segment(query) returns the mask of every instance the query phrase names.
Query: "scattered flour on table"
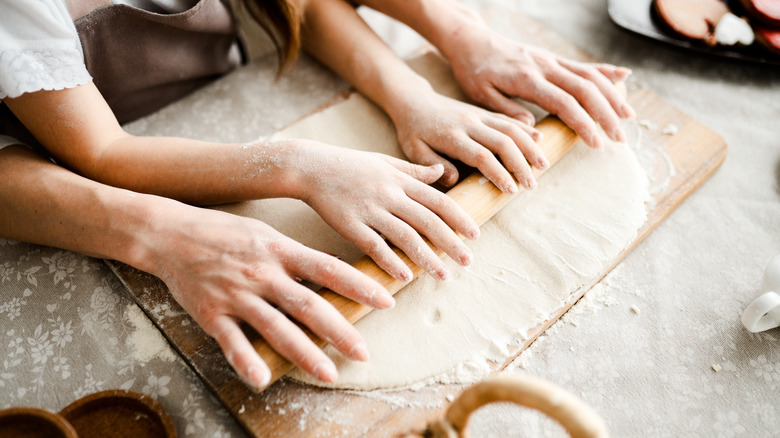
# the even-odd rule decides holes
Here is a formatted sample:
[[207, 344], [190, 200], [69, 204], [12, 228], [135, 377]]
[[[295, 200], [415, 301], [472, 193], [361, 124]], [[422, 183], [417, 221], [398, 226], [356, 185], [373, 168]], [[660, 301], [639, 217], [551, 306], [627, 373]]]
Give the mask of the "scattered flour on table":
[[678, 131], [678, 127], [674, 124], [668, 124], [663, 128], [662, 133], [665, 135], [675, 135]]
[[126, 342], [128, 346], [132, 347], [133, 357], [143, 365], [155, 358], [168, 362], [175, 360], [178, 356], [173, 351], [168, 343], [160, 332], [153, 324], [139, 307], [134, 303], [129, 303], [125, 310], [124, 317], [133, 325], [135, 329], [128, 337]]
[[609, 285], [607, 277], [593, 287], [573, 306], [554, 324], [545, 333], [551, 335], [557, 331], [560, 322], [577, 327], [583, 315], [588, 316], [595, 314], [604, 308], [610, 307], [618, 303], [616, 299], [607, 293]]
[[645, 119], [644, 119], [639, 122], [639, 125], [649, 130], [653, 130], [657, 127], [655, 125], [652, 121]]

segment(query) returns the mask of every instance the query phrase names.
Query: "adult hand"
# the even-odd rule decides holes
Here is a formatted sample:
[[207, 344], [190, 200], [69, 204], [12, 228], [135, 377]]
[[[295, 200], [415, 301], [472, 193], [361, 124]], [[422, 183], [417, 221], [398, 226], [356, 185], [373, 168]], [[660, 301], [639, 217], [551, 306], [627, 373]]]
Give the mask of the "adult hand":
[[401, 250], [416, 264], [441, 279], [448, 276], [448, 268], [423, 240], [423, 235], [461, 265], [467, 265], [472, 259], [471, 252], [456, 234], [456, 231], [470, 238], [476, 238], [479, 233], [478, 226], [452, 199], [428, 185], [441, 177], [443, 169], [440, 165], [424, 167], [381, 154], [344, 149], [304, 140], [294, 140], [308, 149], [304, 158], [308, 164], [299, 165], [298, 185], [302, 188], [300, 199], [308, 203], [335, 230], [354, 243], [383, 269], [398, 280], [407, 281], [413, 277], [411, 271], [394, 252], [382, 236]]
[[515, 119], [446, 97], [430, 91], [415, 93], [401, 110], [391, 114], [395, 124], [400, 145], [411, 161], [426, 165], [440, 164], [445, 167], [441, 183], [448, 187], [457, 182], [459, 176], [456, 168], [445, 156], [459, 160], [481, 171], [484, 176], [504, 192], [517, 192], [517, 186], [511, 174], [527, 189], [537, 186], [530, 167], [546, 168], [549, 164], [535, 141], [541, 138], [541, 133], [530, 126]]
[[603, 144], [596, 123], [600, 124], [608, 136], [616, 141], [625, 141], [625, 136], [619, 125], [619, 118], [635, 117], [634, 111], [618, 91], [613, 83], [626, 79], [630, 73], [628, 69], [607, 64], [593, 64], [564, 59], [546, 50], [524, 45], [499, 35], [484, 26], [475, 26], [464, 30], [452, 44], [457, 50], [446, 51], [459, 85], [472, 100], [488, 108], [533, 125], [533, 114], [512, 98], [520, 98], [534, 103], [558, 117], [571, 128], [591, 147], [601, 148]]
[[256, 352], [240, 328], [240, 321], [250, 324], [278, 352], [304, 371], [325, 382], [334, 382], [338, 376], [334, 364], [287, 316], [294, 318], [348, 357], [358, 360], [368, 360], [368, 352], [360, 334], [340, 313], [319, 295], [299, 283], [301, 279], [323, 286], [354, 300], [378, 308], [390, 308], [395, 302], [382, 286], [346, 263], [293, 241], [261, 222], [216, 211], [199, 209], [176, 203], [175, 207], [162, 208], [149, 222], [152, 232], [148, 245], [152, 248], [148, 271], [160, 277], [168, 286], [173, 296], [204, 330], [218, 342], [228, 361], [249, 386], [257, 390], [264, 388], [271, 378], [271, 372]]

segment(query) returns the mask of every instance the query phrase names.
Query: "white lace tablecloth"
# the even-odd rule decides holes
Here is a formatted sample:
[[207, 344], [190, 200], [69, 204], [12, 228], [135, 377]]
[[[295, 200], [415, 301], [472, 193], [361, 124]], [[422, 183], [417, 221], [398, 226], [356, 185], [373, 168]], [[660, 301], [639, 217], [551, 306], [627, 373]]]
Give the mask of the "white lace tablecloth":
[[[743, 308], [758, 294], [764, 266], [780, 249], [780, 67], [743, 65], [675, 50], [626, 33], [609, 23], [605, 0], [550, 1], [474, 0], [472, 6], [499, 4], [521, 10], [600, 59], [633, 68], [634, 80], [726, 137], [731, 152], [722, 168], [590, 293], [514, 362], [507, 372], [530, 373], [550, 380], [584, 398], [604, 416], [614, 436], [776, 436], [780, 431], [780, 330], [750, 335], [738, 321]], [[242, 430], [169, 347], [101, 261], [63, 251], [0, 239], [0, 407], [31, 405], [57, 411], [83, 395], [103, 389], [126, 388], [152, 395], [170, 412], [181, 436], [243, 436]], [[269, 134], [305, 114], [347, 87], [306, 57], [292, 74], [274, 84], [272, 63], [250, 65], [154, 115], [128, 126], [136, 134], [177, 135], [211, 140], [242, 141]], [[522, 410], [498, 405], [481, 413], [474, 419], [475, 436], [522, 436], [555, 427]], [[403, 29], [369, 17], [399, 51], [409, 53], [419, 41]]]

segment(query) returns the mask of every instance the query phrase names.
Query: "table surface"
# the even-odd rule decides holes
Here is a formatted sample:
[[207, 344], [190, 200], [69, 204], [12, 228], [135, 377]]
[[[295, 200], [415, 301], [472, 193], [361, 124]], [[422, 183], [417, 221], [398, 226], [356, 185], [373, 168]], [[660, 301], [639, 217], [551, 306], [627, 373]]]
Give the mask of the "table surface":
[[[605, 0], [549, 1], [475, 0], [465, 2], [476, 8], [494, 5], [514, 8], [551, 28], [597, 58], [634, 69], [633, 81], [651, 90], [724, 136], [731, 150], [722, 168], [578, 304], [514, 362], [506, 372], [532, 374], [548, 379], [582, 397], [604, 416], [614, 436], [670, 436], [674, 435], [767, 436], [780, 429], [780, 405], [776, 402], [780, 381], [780, 331], [749, 334], [738, 321], [743, 308], [759, 294], [764, 266], [780, 249], [780, 140], [777, 135], [780, 112], [780, 68], [735, 63], [681, 51], [623, 32], [609, 22]], [[63, 251], [0, 239], [0, 407], [30, 405], [57, 411], [79, 397], [102, 389], [127, 388], [154, 396], [171, 414], [181, 436], [243, 436], [242, 430], [169, 347], [101, 261]], [[253, 62], [182, 101], [126, 127], [135, 134], [177, 135], [217, 141], [244, 141], [272, 133], [346, 90], [347, 85], [304, 56], [296, 69], [276, 83], [272, 62]], [[499, 405], [481, 410], [473, 420], [474, 436], [530, 436], [542, 430], [560, 431], [546, 419], [514, 407]], [[401, 55], [415, 51], [421, 39], [371, 12], [362, 13]]]

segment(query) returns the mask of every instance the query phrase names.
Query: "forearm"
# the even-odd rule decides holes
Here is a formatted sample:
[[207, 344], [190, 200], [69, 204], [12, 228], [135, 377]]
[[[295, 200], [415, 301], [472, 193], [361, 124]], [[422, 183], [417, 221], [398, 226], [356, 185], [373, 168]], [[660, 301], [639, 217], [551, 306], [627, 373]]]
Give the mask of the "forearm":
[[5, 237], [22, 241], [61, 248], [97, 257], [115, 259], [142, 268], [148, 268], [144, 240], [138, 237], [143, 235], [155, 210], [170, 201], [151, 196], [141, 195], [103, 185], [79, 176], [44, 159], [22, 146], [5, 148], [0, 153], [0, 219], [0, 233]]
[[454, 0], [354, 0], [359, 4], [372, 8], [407, 25], [418, 33], [439, 49], [445, 57], [452, 58], [460, 47], [459, 41], [469, 33], [474, 32], [483, 32], [487, 26], [477, 13]]
[[257, 142], [249, 144], [216, 144], [181, 138], [142, 137], [129, 135], [121, 128], [94, 84], [90, 83], [70, 89], [29, 93], [6, 101], [10, 108], [60, 164], [87, 178], [101, 183], [142, 193], [154, 194], [196, 204], [210, 204], [268, 197], [298, 197], [296, 179], [303, 154], [299, 142]]
[[299, 178], [302, 167], [301, 162], [307, 153], [300, 141], [261, 141], [244, 144], [224, 144], [204, 142], [185, 138], [126, 136], [105, 147], [99, 158], [87, 168], [78, 169], [88, 177], [104, 183], [138, 192], [154, 194], [197, 205], [208, 205], [274, 197], [285, 197], [300, 198], [302, 189], [299, 183]]
[[401, 112], [411, 96], [419, 95], [421, 92], [431, 90], [430, 85], [403, 62], [393, 52], [365, 23], [350, 4], [342, 0], [318, 0], [309, 2], [306, 8], [302, 35], [303, 45], [306, 50], [323, 63], [352, 84], [362, 93], [390, 114]]

